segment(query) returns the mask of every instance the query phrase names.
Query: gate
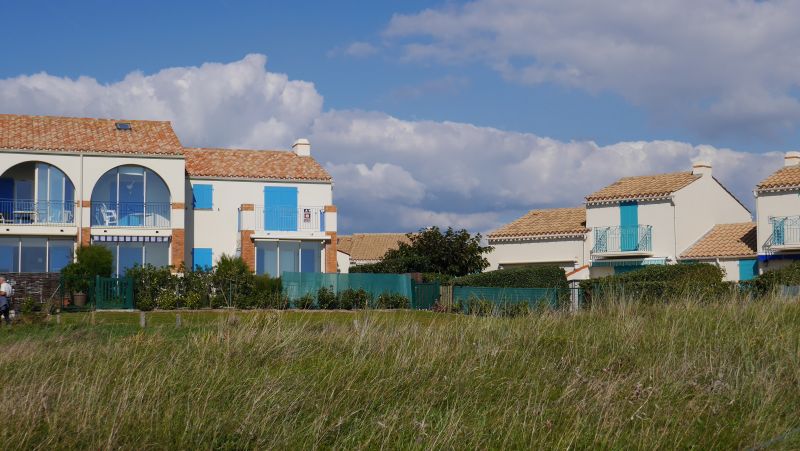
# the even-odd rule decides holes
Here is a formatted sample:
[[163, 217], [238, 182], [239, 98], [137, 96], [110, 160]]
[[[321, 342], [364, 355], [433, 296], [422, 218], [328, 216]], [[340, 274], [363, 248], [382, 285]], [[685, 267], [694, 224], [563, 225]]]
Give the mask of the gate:
[[109, 278], [97, 276], [95, 281], [94, 294], [95, 307], [99, 310], [104, 309], [133, 309], [133, 280], [129, 278], [117, 278], [109, 277]]
[[432, 310], [440, 298], [440, 282], [433, 282], [431, 283], [413, 283], [413, 289], [412, 308], [418, 310]]

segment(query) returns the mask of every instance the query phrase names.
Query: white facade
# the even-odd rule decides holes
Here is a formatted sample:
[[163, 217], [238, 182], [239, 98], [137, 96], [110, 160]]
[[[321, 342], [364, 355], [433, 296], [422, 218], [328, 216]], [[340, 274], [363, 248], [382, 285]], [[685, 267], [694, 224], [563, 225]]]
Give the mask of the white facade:
[[495, 248], [487, 257], [490, 265], [486, 270], [495, 270], [524, 265], [547, 264], [555, 264], [560, 266], [568, 273], [588, 263], [589, 250], [587, 246], [586, 236], [580, 234], [579, 236], [530, 239], [506, 240], [502, 239], [492, 240], [488, 243]]
[[[800, 259], [800, 215], [800, 187], [796, 186], [777, 189], [756, 190], [757, 253], [763, 270], [773, 270], [789, 265], [794, 261]], [[800, 152], [787, 152], [784, 161], [784, 166], [788, 168], [800, 165]], [[774, 236], [776, 229], [780, 230], [778, 239]], [[775, 220], [783, 222], [775, 225]]]

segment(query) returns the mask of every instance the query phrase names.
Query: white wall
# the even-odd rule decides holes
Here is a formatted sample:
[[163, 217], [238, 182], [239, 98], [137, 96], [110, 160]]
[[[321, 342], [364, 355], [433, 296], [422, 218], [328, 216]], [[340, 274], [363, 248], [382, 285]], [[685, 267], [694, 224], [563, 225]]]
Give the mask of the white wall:
[[759, 254], [763, 254], [763, 246], [772, 234], [772, 227], [769, 221], [769, 217], [786, 216], [793, 216], [800, 215], [800, 190], [794, 188], [794, 190], [775, 192], [759, 193], [756, 198], [757, 226], [757, 250]]
[[[191, 217], [191, 229], [187, 228], [187, 254], [191, 253], [191, 248], [212, 248], [215, 263], [222, 254], [236, 255], [239, 249], [240, 230], [239, 223], [239, 209], [242, 204], [252, 204], [256, 206], [264, 206], [264, 186], [298, 187], [298, 207], [322, 207], [332, 204], [332, 185], [328, 183], [283, 183], [220, 179], [190, 178], [186, 191], [187, 216]], [[192, 206], [192, 193], [191, 186], [197, 184], [209, 184], [213, 186], [213, 208], [209, 210], [194, 210]], [[326, 229], [332, 225], [326, 222]]]
[[339, 273], [349, 273], [350, 263], [350, 255], [343, 252], [337, 252], [337, 267]]
[[[652, 249], [654, 257], [666, 257], [675, 258], [675, 234], [673, 205], [670, 200], [661, 200], [659, 201], [640, 201], [638, 205], [638, 215], [639, 225], [652, 225]], [[620, 215], [619, 202], [610, 204], [601, 204], [587, 205], [587, 227], [592, 228], [599, 227], [620, 226]], [[587, 241], [590, 251], [594, 244], [594, 231], [592, 230]]]
[[675, 193], [674, 196], [677, 230], [676, 236], [678, 256], [690, 247], [717, 224], [736, 223], [753, 221], [749, 211], [708, 174], [704, 176]]
[[579, 238], [563, 238], [559, 239], [545, 239], [510, 241], [490, 240], [488, 244], [495, 248], [487, 257], [490, 264], [486, 271], [499, 269], [500, 264], [509, 265], [531, 263], [558, 263], [570, 270], [588, 263], [588, 251], [585, 246], [586, 240]]

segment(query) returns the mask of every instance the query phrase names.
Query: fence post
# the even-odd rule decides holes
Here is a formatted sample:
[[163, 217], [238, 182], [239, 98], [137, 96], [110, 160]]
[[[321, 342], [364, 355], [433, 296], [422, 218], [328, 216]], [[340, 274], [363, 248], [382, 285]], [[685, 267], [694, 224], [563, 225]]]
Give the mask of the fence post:
[[580, 285], [579, 281], [574, 280], [569, 282], [570, 288], [570, 312], [577, 312], [580, 308]]
[[176, 328], [180, 328], [182, 326], [182, 322], [181, 315], [180, 313], [176, 313]]
[[146, 326], [146, 319], [145, 312], [141, 311], [143, 312], [140, 312], [139, 322], [140, 328], [145, 328]]

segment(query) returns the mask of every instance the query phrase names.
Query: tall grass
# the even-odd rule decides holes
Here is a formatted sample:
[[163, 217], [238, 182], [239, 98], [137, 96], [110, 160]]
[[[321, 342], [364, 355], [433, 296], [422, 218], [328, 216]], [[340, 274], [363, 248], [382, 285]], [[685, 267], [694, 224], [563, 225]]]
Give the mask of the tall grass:
[[754, 446], [777, 437], [776, 446], [788, 448], [800, 446], [800, 379], [800, 304], [774, 299], [756, 303], [732, 302], [713, 304], [682, 302], [661, 306], [644, 306], [631, 302], [607, 303], [576, 315], [559, 312], [509, 319], [412, 312], [268, 312], [225, 314], [183, 314], [183, 329], [174, 328], [174, 314], [153, 314], [149, 327], [140, 331], [136, 314], [97, 314], [94, 326], [87, 316], [67, 316], [61, 324], [22, 326], [0, 332], [0, 441], [4, 448], [281, 448], [638, 448], [736, 448]]

